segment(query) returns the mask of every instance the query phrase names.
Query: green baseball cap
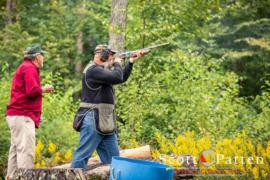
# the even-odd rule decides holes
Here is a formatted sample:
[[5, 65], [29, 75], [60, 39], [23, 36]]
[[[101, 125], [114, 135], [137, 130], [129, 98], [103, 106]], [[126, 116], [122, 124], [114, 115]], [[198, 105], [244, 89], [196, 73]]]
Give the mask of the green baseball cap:
[[48, 52], [44, 50], [39, 46], [41, 45], [37, 44], [33, 44], [31, 45], [30, 45], [26, 48], [24, 52], [26, 56], [27, 55], [33, 55], [39, 53], [43, 55]]

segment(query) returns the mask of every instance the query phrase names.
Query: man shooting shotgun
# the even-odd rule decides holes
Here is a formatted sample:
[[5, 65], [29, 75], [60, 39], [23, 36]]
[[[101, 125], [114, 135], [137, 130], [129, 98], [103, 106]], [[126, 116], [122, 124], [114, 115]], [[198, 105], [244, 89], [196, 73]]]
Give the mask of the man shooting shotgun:
[[[73, 158], [71, 165], [72, 168], [80, 168], [87, 169], [87, 163], [94, 150], [96, 150], [103, 164], [110, 164], [113, 156], [119, 156], [119, 151], [116, 133], [115, 114], [115, 97], [113, 85], [125, 83], [129, 77], [132, 71], [135, 62], [146, 53], [151, 51], [151, 49], [163, 46], [168, 44], [163, 44], [128, 52], [118, 53], [107, 46], [101, 44], [96, 47], [94, 51], [94, 59], [84, 68], [82, 79], [82, 93], [80, 105], [75, 116], [73, 124], [74, 129], [80, 132], [80, 138], [78, 148], [74, 151]], [[129, 62], [123, 66], [121, 65], [124, 58], [129, 58]]]
[[[143, 52], [137, 50], [136, 57], [130, 57], [128, 63], [122, 68], [122, 58], [112, 56], [117, 53], [106, 45], [101, 44], [96, 47], [94, 51], [94, 59], [84, 68], [82, 79], [82, 93], [80, 106], [75, 116], [73, 125], [74, 129], [80, 132], [80, 138], [78, 148], [74, 151], [73, 158], [71, 165], [72, 168], [80, 168], [87, 169], [87, 163], [94, 150], [96, 150], [103, 164], [110, 164], [113, 156], [119, 156], [119, 151], [116, 133], [115, 114], [115, 98], [113, 85], [124, 83], [129, 78], [134, 64], [139, 58], [143, 56]], [[107, 68], [108, 62], [111, 66], [111, 68]]]

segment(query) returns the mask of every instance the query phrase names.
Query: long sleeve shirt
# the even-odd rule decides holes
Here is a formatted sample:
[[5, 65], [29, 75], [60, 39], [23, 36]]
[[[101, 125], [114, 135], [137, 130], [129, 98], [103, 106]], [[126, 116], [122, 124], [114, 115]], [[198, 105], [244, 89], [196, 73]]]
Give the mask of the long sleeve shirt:
[[94, 103], [96, 104], [101, 103], [114, 104], [115, 102], [114, 98], [114, 94], [112, 85], [123, 83], [127, 80], [130, 75], [132, 70], [133, 64], [129, 62], [123, 69], [119, 63], [114, 63], [112, 69], [105, 68], [101, 65], [95, 64], [88, 68], [83, 75], [82, 82], [82, 95], [81, 102]]
[[6, 115], [9, 116], [25, 116], [29, 117], [34, 121], [37, 128], [39, 127], [41, 113], [42, 97], [42, 90], [40, 80], [40, 75], [38, 67], [34, 64], [31, 60], [25, 59], [16, 70], [13, 77], [11, 89], [10, 100], [7, 106]]

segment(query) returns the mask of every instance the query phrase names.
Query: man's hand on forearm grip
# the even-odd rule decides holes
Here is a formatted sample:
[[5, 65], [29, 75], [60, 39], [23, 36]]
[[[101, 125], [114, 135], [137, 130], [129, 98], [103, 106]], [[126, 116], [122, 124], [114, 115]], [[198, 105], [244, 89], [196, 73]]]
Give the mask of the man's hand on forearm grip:
[[135, 63], [138, 59], [144, 55], [144, 51], [140, 51], [136, 52], [134, 56], [133, 56], [128, 60], [132, 63]]

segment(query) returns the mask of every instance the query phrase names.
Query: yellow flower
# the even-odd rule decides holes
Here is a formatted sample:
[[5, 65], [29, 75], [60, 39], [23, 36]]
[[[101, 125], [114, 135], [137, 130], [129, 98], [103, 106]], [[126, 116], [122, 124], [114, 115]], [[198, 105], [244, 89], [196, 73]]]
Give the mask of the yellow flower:
[[40, 153], [40, 151], [41, 153], [44, 148], [44, 145], [41, 140], [38, 140], [38, 142], [36, 146], [36, 151]]
[[160, 157], [160, 152], [158, 150], [154, 150], [151, 152], [152, 154], [153, 159], [159, 159]]
[[56, 152], [56, 145], [50, 141], [49, 140], [48, 151], [52, 154]]
[[242, 140], [241, 140], [240, 136], [239, 136], [235, 138], [233, 143], [236, 145], [241, 145], [242, 144]]
[[268, 173], [264, 170], [262, 170], [261, 173], [263, 178], [267, 177], [268, 175]]
[[97, 157], [98, 155], [97, 151], [95, 150], [92, 155], [92, 157]]
[[40, 166], [41, 167], [46, 167], [46, 165], [45, 160], [42, 160]]
[[[164, 163], [178, 168], [182, 166], [179, 160], [180, 155], [187, 154], [192, 154], [198, 161], [199, 153], [203, 150], [210, 149], [214, 150], [216, 154], [222, 154], [225, 158], [219, 161], [218, 166], [227, 168], [236, 169], [240, 170], [243, 174], [252, 173], [255, 180], [261, 177], [268, 178], [270, 174], [270, 142], [269, 140], [266, 147], [259, 143], [255, 144], [244, 132], [238, 134], [233, 138], [228, 138], [217, 140], [215, 146], [211, 141], [211, 137], [204, 137], [197, 139], [194, 134], [194, 132], [188, 132], [178, 136], [174, 141], [170, 141], [160, 134], [156, 134], [156, 139], [159, 144], [160, 149], [152, 151], [152, 155], [154, 159], [159, 159]], [[200, 166], [201, 173], [208, 174], [207, 170], [213, 169], [214, 171], [215, 166], [208, 167]], [[259, 164], [258, 157], [263, 158], [263, 164]], [[245, 162], [250, 158], [253, 163], [249, 163]], [[211, 157], [205, 156], [206, 160], [211, 160]], [[241, 158], [243, 156], [243, 162], [242, 162]]]
[[255, 150], [254, 145], [253, 145], [251, 140], [248, 140], [247, 143], [247, 148], [249, 152], [254, 152]]
[[61, 154], [58, 152], [57, 152], [54, 157], [54, 162], [55, 160], [56, 164], [60, 162], [61, 162]]
[[229, 139], [225, 139], [224, 138], [223, 143], [225, 146], [230, 146], [232, 143], [233, 142]]
[[35, 148], [35, 162], [39, 161], [39, 160], [41, 157], [42, 152], [44, 148], [44, 145], [41, 140], [38, 140], [38, 142]]
[[64, 157], [65, 161], [70, 161], [72, 158], [72, 152], [70, 148], [69, 150], [68, 150], [65, 152]]
[[268, 141], [266, 151], [266, 156], [270, 162], [270, 141]]
[[255, 179], [258, 179], [259, 177], [259, 171], [257, 167], [255, 167], [252, 169], [252, 173]]
[[137, 139], [131, 139], [130, 144], [130, 148], [134, 148], [139, 147], [139, 143], [135, 140]]
[[40, 168], [41, 167], [40, 163], [36, 163], [35, 166], [35, 168]]

